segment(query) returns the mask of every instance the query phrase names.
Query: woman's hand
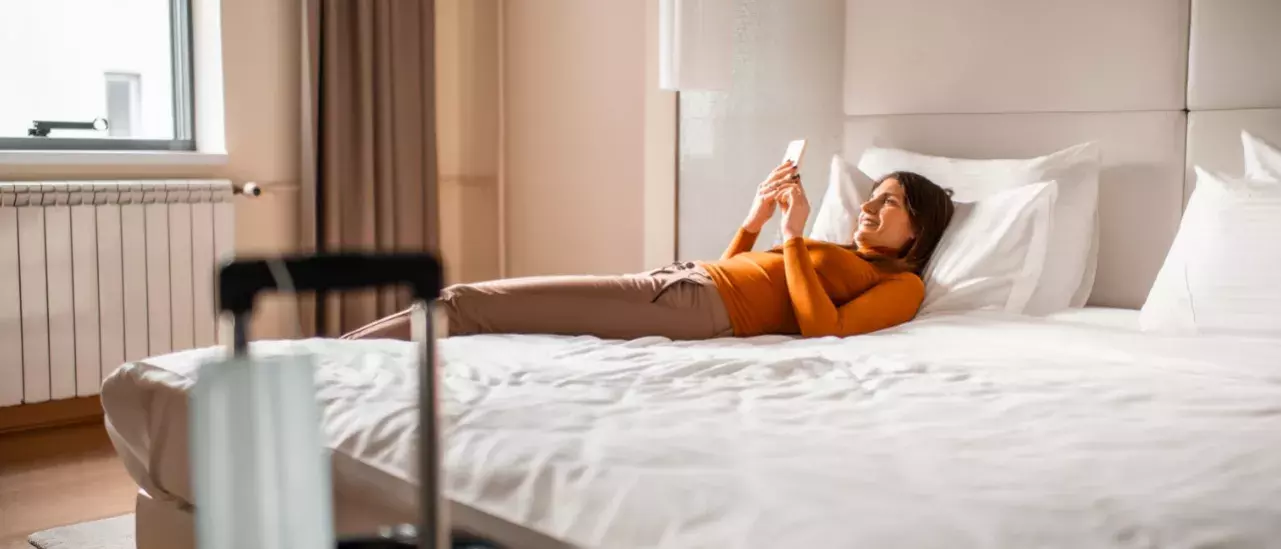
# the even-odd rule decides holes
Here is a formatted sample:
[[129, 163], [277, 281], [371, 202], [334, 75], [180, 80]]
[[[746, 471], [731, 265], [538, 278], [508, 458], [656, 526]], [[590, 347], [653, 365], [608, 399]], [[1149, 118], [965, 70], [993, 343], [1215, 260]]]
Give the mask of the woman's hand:
[[795, 181], [798, 176], [795, 168], [790, 161], [785, 161], [772, 171], [763, 183], [759, 185], [749, 213], [742, 226], [747, 232], [758, 233], [773, 214], [777, 203], [776, 197], [778, 190], [790, 181]]
[[776, 200], [781, 206], [783, 215], [782, 220], [782, 229], [783, 237], [788, 240], [799, 237], [803, 237], [805, 225], [810, 213], [810, 205], [798, 178], [784, 185], [776, 191]]

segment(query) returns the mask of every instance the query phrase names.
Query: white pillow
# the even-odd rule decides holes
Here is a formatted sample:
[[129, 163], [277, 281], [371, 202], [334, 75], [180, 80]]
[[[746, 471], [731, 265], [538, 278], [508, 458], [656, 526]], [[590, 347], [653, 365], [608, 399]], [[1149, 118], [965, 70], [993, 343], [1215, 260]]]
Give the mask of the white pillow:
[[865, 151], [857, 168], [874, 181], [894, 171], [909, 171], [923, 175], [941, 186], [952, 189], [957, 201], [980, 200], [1001, 191], [1045, 181], [1056, 181], [1058, 191], [1049, 243], [1050, 253], [1035, 291], [1022, 314], [1048, 314], [1070, 307], [1084, 307], [1093, 287], [1098, 255], [1097, 211], [1100, 159], [1097, 145], [1091, 141], [1041, 157], [1028, 159], [958, 159], [926, 155], [898, 149], [870, 148]]
[[1246, 131], [1242, 131], [1241, 136], [1244, 153], [1245, 167], [1245, 178], [1267, 181], [1281, 181], [1281, 150], [1274, 148], [1265, 142]]
[[852, 244], [860, 209], [864, 200], [840, 155], [833, 155], [830, 166], [828, 187], [823, 197], [808, 238], [846, 245]]
[[960, 202], [950, 223], [923, 274], [926, 295], [917, 315], [984, 309], [1018, 312], [1023, 311], [1034, 292], [1046, 261], [1058, 188], [1055, 181], [1017, 187], [991, 195], [975, 202]]
[[1277, 284], [1281, 266], [1281, 248], [1275, 240], [1281, 232], [1281, 183], [1243, 178], [1229, 178], [1196, 166], [1197, 183], [1183, 215], [1179, 230], [1140, 313], [1140, 326], [1145, 331], [1176, 335], [1223, 333], [1281, 336], [1281, 285]]

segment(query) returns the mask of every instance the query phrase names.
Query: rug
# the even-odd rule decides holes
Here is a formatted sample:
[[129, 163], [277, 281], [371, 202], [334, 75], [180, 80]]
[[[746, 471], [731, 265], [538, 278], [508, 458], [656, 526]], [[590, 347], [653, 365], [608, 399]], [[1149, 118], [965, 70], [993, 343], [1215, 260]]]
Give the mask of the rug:
[[39, 549], [135, 549], [135, 518], [133, 513], [125, 515], [53, 528], [35, 533], [28, 537], [28, 543]]

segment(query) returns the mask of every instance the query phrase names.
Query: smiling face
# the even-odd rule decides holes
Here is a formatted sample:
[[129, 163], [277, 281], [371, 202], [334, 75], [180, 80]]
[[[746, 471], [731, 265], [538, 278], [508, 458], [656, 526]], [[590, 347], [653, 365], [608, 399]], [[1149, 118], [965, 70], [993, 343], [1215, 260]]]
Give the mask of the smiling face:
[[897, 252], [904, 249], [916, 237], [903, 188], [897, 178], [889, 177], [874, 188], [872, 198], [862, 205], [857, 229], [853, 238], [859, 247], [865, 249], [876, 248]]

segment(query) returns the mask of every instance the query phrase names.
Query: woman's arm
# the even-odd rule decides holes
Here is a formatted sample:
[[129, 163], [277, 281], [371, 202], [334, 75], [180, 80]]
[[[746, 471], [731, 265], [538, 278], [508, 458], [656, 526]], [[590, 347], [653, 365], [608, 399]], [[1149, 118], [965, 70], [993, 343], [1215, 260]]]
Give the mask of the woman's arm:
[[754, 245], [758, 236], [764, 225], [773, 214], [777, 204], [776, 199], [776, 192], [789, 181], [793, 181], [797, 172], [791, 161], [785, 161], [773, 170], [766, 179], [758, 187], [747, 217], [742, 224], [721, 259], [728, 259], [740, 253], [750, 251]]
[[914, 317], [924, 296], [924, 285], [916, 275], [902, 274], [886, 278], [851, 301], [839, 307], [834, 304], [822, 286], [802, 236], [810, 205], [799, 182], [779, 190], [779, 201], [784, 209], [783, 230], [786, 241], [784, 245], [785, 275], [789, 294], [801, 334], [807, 337], [831, 335], [846, 336], [870, 332], [905, 322]]
[[744, 252], [751, 251], [759, 235], [759, 230], [754, 232], [746, 227], [740, 227], [720, 259], [727, 259]]
[[802, 239], [793, 237], [784, 244], [785, 271], [789, 294], [802, 337], [815, 337], [832, 335], [842, 337], [863, 334], [891, 327], [911, 320], [917, 312], [924, 296], [924, 284], [917, 276], [909, 274], [894, 275], [883, 280], [854, 299], [837, 308], [823, 288]]

